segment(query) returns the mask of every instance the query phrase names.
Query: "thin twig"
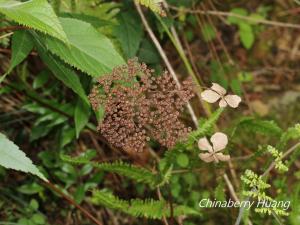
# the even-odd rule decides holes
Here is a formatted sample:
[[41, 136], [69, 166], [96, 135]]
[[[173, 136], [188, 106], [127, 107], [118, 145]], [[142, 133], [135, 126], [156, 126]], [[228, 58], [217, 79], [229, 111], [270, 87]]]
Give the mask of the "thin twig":
[[[159, 187], [157, 187], [157, 195], [159, 200], [160, 200], [164, 199], [162, 197], [162, 195]], [[169, 225], [167, 220], [165, 216], [164, 217], [164, 214], [162, 219], [164, 223], [164, 225]]]
[[0, 32], [12, 31], [16, 30], [29, 29], [23, 26], [9, 26], [7, 27], [0, 28]]
[[236, 202], [240, 200], [239, 199], [237, 196], [233, 186], [228, 177], [227, 174], [224, 174], [223, 177], [229, 189], [231, 195], [235, 202], [236, 200]]
[[196, 14], [207, 14], [211, 15], [229, 17], [233, 17], [260, 24], [263, 24], [273, 26], [282, 27], [287, 28], [300, 29], [300, 25], [291, 23], [287, 23], [276, 21], [268, 20], [264, 19], [260, 19], [252, 17], [240, 15], [235, 13], [221, 11], [207, 10], [197, 10], [183, 9], [173, 6], [169, 5], [169, 8], [173, 9], [173, 10], [187, 13]]
[[1, 36], [0, 37], [0, 41], [2, 39], [10, 36], [13, 35], [13, 32], [10, 32], [5, 34]]
[[[181, 87], [181, 85], [176, 75], [175, 71], [171, 65], [164, 51], [155, 35], [149, 25], [148, 22], [145, 17], [143, 12], [142, 11], [140, 6], [135, 1], [135, 5], [138, 12], [141, 18], [143, 25], [144, 23], [145, 28], [158, 51], [166, 65], [169, 71], [175, 82], [178, 87]], [[187, 103], [187, 107], [189, 112], [196, 127], [198, 126], [198, 121], [194, 111], [190, 103]]]
[[[284, 153], [281, 158], [282, 159], [286, 157], [290, 154], [296, 150], [297, 150], [298, 147], [300, 147], [300, 142], [299, 142], [293, 146]], [[274, 160], [267, 169], [262, 175], [262, 177], [264, 177], [268, 175], [270, 171], [274, 168], [276, 164]]]
[[85, 209], [81, 206], [75, 202], [75, 201], [65, 194], [53, 184], [50, 182], [44, 182], [46, 186], [47, 186], [55, 192], [59, 194], [61, 196], [67, 201], [78, 209], [88, 218], [96, 224], [98, 225], [102, 225], [103, 224], [99, 221]]

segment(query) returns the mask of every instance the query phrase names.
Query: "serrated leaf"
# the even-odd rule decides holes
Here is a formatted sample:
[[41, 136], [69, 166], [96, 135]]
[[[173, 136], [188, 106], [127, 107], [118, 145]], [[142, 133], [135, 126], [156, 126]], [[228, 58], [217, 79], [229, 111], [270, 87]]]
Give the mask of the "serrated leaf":
[[25, 153], [21, 151], [17, 145], [16, 145], [11, 141], [4, 135], [0, 132], [0, 165], [8, 169], [12, 169], [20, 171], [27, 173], [30, 173], [37, 176], [41, 179], [45, 181], [48, 181], [45, 177], [32, 162], [25, 154]]
[[42, 39], [38, 34], [32, 33], [35, 38], [36, 44], [38, 47], [37, 49], [40, 56], [45, 63], [56, 77], [58, 79], [63, 82], [66, 86], [70, 88], [81, 97], [81, 98], [86, 104], [90, 104], [84, 90], [80, 82], [80, 80], [76, 73], [70, 69], [54, 57], [53, 55], [49, 54], [43, 44]]
[[24, 60], [29, 54], [33, 48], [34, 44], [32, 40], [32, 38], [28, 32], [23, 30], [24, 31], [20, 30], [21, 31], [15, 31], [12, 37], [12, 56], [9, 71], [10, 71]]
[[49, 51], [58, 56], [65, 62], [78, 69], [92, 76], [97, 77], [103, 75], [104, 73], [111, 72], [112, 69], [117, 66], [125, 63], [123, 59], [120, 55], [115, 49], [111, 41], [105, 36], [97, 31], [93, 26], [88, 23], [76, 19], [66, 18], [60, 18], [61, 23], [67, 35], [69, 41], [68, 45], [58, 40], [48, 36], [43, 36], [43, 42], [47, 47]]
[[118, 39], [121, 44], [121, 46], [127, 59], [131, 58], [135, 56], [139, 48], [143, 35], [143, 30], [141, 24], [136, 22], [136, 19], [132, 13], [123, 13], [118, 17], [119, 25], [114, 29], [114, 33], [115, 35]]
[[91, 113], [90, 106], [87, 104], [83, 102], [79, 99], [78, 99], [75, 110], [74, 117], [75, 122], [76, 136], [78, 139], [81, 130], [82, 130], [87, 123], [89, 119], [90, 113]]
[[68, 42], [67, 38], [59, 21], [54, 11], [49, 3], [45, 0], [32, 0], [24, 2], [17, 1], [13, 0], [0, 0], [0, 12], [10, 19], [20, 24], [42, 32], [51, 36], [58, 38], [64, 42]]
[[[129, 201], [121, 199], [114, 195], [110, 192], [106, 190], [94, 190], [93, 192], [91, 202], [97, 205], [101, 205], [105, 207], [121, 211], [129, 215], [137, 217], [142, 217], [156, 219], [160, 219], [164, 217], [170, 217], [171, 213], [169, 203], [163, 200], [145, 199], [146, 200], [138, 199], [130, 199]], [[192, 215], [200, 215], [200, 213], [194, 209], [183, 205], [177, 205], [173, 204], [173, 216]]]
[[241, 119], [238, 125], [238, 128], [242, 129], [244, 131], [250, 131], [254, 133], [258, 133], [271, 136], [277, 136], [281, 134], [282, 133], [282, 129], [273, 121], [256, 119], [252, 117], [246, 117], [242, 119]]
[[0, 85], [2, 82], [10, 72], [26, 58], [29, 54], [33, 48], [34, 45], [31, 37], [30, 36], [27, 31], [23, 31], [22, 30], [18, 31], [15, 31], [12, 37], [12, 55], [10, 65], [8, 70], [0, 79]]

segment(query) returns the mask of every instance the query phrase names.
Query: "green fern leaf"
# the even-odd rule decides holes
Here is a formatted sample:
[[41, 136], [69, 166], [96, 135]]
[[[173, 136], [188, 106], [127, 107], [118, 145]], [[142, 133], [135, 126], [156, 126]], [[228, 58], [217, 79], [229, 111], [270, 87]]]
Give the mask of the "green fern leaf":
[[120, 55], [115, 49], [111, 41], [105, 36], [97, 31], [93, 26], [88, 23], [84, 22], [80, 20], [68, 18], [60, 18], [61, 23], [67, 35], [69, 41], [68, 45], [58, 40], [48, 36], [41, 37], [42, 41], [50, 52], [56, 55], [68, 64], [92, 76], [97, 77], [111, 71], [115, 67], [125, 63], [123, 59]]
[[[138, 199], [132, 199], [128, 201], [122, 200], [115, 196], [111, 193], [107, 191], [103, 190], [94, 190], [92, 197], [92, 202], [97, 205], [101, 205], [108, 208], [118, 210], [135, 217], [144, 217], [152, 219], [161, 219], [164, 217], [170, 217], [170, 207], [168, 203], [163, 200], [157, 201], [159, 200], [148, 199], [144, 200]], [[180, 206], [174, 205], [174, 216], [191, 215], [199, 215], [199, 212], [193, 209], [186, 206]]]
[[32, 0], [24, 2], [17, 1], [13, 0], [0, 0], [0, 13], [4, 14], [8, 18], [22, 25], [26, 26], [44, 33], [59, 39], [64, 42], [68, 42], [67, 38], [59, 21], [54, 11], [49, 3], [45, 0]]
[[258, 119], [251, 117], [246, 117], [242, 119], [238, 122], [237, 129], [241, 129], [244, 131], [249, 131], [253, 133], [258, 133], [270, 136], [277, 136], [281, 134], [282, 132], [281, 128], [273, 121], [263, 120]]
[[135, 0], [137, 3], [143, 5], [148, 8], [152, 10], [153, 12], [158, 13], [163, 16], [165, 16], [165, 12], [162, 7], [162, 0]]
[[163, 175], [149, 171], [149, 170], [126, 163], [121, 161], [110, 163], [101, 163], [91, 162], [89, 158], [84, 154], [82, 156], [76, 157], [75, 158], [65, 155], [61, 155], [61, 159], [64, 161], [71, 163], [78, 164], [89, 164], [96, 168], [97, 168], [103, 171], [115, 173], [129, 178], [141, 183], [149, 184], [152, 187], [161, 186], [168, 182], [170, 172], [168, 170], [165, 175], [164, 173]]
[[287, 145], [288, 141], [298, 139], [300, 139], [300, 124], [296, 124], [295, 126], [290, 128], [282, 134], [282, 135], [278, 144], [276, 148], [280, 149], [278, 150], [283, 150], [283, 148]]
[[200, 122], [197, 130], [190, 133], [188, 140], [188, 145], [195, 142], [195, 140], [199, 139], [199, 138], [209, 134], [213, 128], [224, 110], [222, 109], [224, 108], [220, 108], [214, 112], [208, 119], [203, 122]]

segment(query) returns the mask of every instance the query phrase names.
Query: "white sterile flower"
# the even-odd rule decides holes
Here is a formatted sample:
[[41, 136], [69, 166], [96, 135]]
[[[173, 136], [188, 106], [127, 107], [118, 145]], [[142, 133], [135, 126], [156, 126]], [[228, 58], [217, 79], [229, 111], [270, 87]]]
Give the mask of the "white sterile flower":
[[228, 139], [226, 134], [220, 132], [216, 132], [210, 139], [212, 146], [209, 142], [206, 137], [199, 139], [198, 144], [199, 149], [203, 151], [209, 151], [206, 153], [200, 153], [199, 155], [200, 159], [201, 159], [206, 162], [210, 162], [214, 161], [216, 162], [223, 161], [227, 161], [231, 158], [230, 157], [229, 155], [225, 155], [222, 153], [220, 153], [220, 151], [225, 149], [228, 143]]
[[201, 94], [202, 99], [210, 103], [214, 103], [220, 99], [219, 106], [221, 107], [225, 107], [228, 105], [233, 108], [237, 108], [240, 102], [241, 102], [241, 98], [237, 95], [226, 95], [226, 91], [223, 87], [216, 83], [211, 83], [213, 84], [210, 89], [203, 91]]

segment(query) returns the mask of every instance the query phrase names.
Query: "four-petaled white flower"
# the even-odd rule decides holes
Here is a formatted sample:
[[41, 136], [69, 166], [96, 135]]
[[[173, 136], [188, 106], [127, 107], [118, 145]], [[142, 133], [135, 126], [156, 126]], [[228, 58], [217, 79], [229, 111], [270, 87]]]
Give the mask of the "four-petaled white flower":
[[209, 142], [206, 137], [199, 139], [198, 144], [199, 149], [204, 151], [208, 151], [208, 153], [200, 153], [199, 155], [200, 159], [201, 159], [206, 162], [210, 162], [214, 161], [218, 163], [220, 161], [228, 161], [230, 158], [230, 156], [219, 152], [219, 151], [224, 150], [228, 143], [228, 139], [226, 135], [226, 134], [220, 132], [216, 132], [210, 139], [212, 146]]
[[219, 106], [221, 107], [225, 107], [228, 105], [233, 108], [237, 108], [240, 102], [241, 102], [241, 98], [237, 95], [226, 95], [226, 89], [223, 88], [223, 87], [216, 83], [211, 83], [213, 84], [210, 89], [203, 91], [201, 94], [202, 99], [210, 103], [214, 103], [220, 99]]

